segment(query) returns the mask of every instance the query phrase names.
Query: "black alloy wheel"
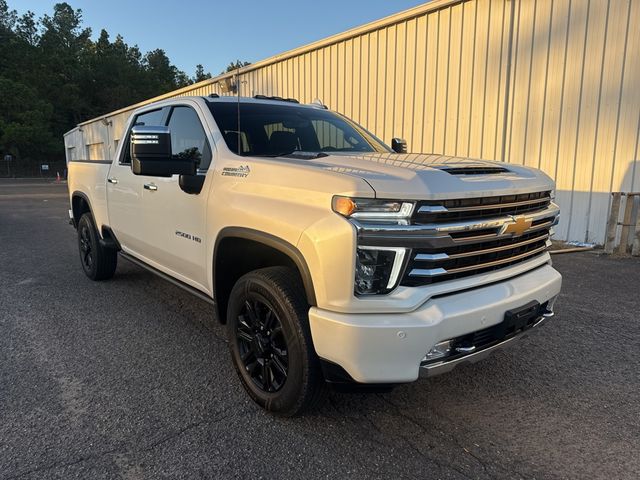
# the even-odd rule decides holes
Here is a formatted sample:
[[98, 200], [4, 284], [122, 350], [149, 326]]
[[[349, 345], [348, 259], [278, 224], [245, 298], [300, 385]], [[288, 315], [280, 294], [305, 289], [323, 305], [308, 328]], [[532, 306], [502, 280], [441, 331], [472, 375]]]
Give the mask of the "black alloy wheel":
[[239, 278], [232, 288], [227, 305], [226, 317], [228, 342], [233, 363], [244, 388], [252, 399], [263, 408], [278, 415], [293, 416], [315, 407], [323, 400], [326, 388], [319, 360], [313, 346], [308, 316], [309, 306], [300, 277], [296, 271], [287, 267], [277, 266], [252, 271]]
[[92, 247], [90, 232], [88, 223], [86, 222], [79, 226], [79, 244], [81, 260], [83, 267], [86, 271], [91, 271], [93, 267], [94, 261], [94, 250]]
[[81, 263], [83, 270], [88, 277], [93, 280], [106, 280], [113, 276], [117, 266], [117, 251], [112, 248], [108, 248], [100, 244], [100, 239], [92, 216], [88, 211], [80, 217], [77, 227], [78, 246]]
[[289, 364], [288, 350], [281, 323], [277, 315], [266, 299], [259, 294], [253, 293], [248, 297], [238, 318], [236, 336], [241, 360], [253, 383], [264, 392], [273, 393], [281, 389], [287, 379]]

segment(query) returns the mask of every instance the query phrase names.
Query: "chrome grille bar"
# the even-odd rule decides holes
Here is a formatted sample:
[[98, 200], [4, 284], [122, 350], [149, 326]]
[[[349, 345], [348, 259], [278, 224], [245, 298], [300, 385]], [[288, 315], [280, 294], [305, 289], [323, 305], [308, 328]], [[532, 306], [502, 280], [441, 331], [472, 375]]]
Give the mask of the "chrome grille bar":
[[489, 262], [473, 264], [468, 266], [450, 269], [445, 269], [440, 267], [432, 269], [412, 269], [408, 275], [412, 277], [429, 277], [461, 273], [500, 265], [513, 262], [524, 259], [528, 257], [532, 257], [537, 254], [543, 252], [548, 247], [545, 245], [518, 255], [509, 257], [502, 259]]
[[[352, 222], [360, 233], [402, 233], [421, 234], [426, 236], [478, 230], [494, 229], [498, 230], [506, 224], [514, 222], [513, 217], [509, 215], [502, 215], [491, 218], [448, 222], [444, 223], [422, 224], [413, 224], [409, 225], [396, 223], [372, 223], [356, 220], [352, 220]], [[534, 212], [527, 213], [522, 215], [524, 218], [533, 222], [548, 218], [550, 224], [554, 221], [556, 216], [561, 212], [559, 208], [556, 204], [552, 203], [544, 209]], [[531, 229], [539, 227], [536, 226]]]
[[455, 254], [438, 253], [434, 254], [419, 254], [415, 255], [414, 260], [431, 262], [444, 260], [448, 260], [473, 256], [476, 256], [503, 251], [527, 245], [549, 239], [549, 234], [545, 233], [543, 235], [523, 241], [496, 247], [484, 249], [480, 248], [477, 250]]

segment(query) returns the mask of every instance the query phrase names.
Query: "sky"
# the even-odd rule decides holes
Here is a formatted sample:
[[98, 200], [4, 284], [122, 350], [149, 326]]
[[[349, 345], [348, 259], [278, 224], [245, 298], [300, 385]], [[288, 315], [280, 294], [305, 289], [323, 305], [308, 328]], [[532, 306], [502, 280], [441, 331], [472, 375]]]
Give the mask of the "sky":
[[[201, 64], [214, 75], [220, 73], [232, 61], [237, 59], [254, 62], [370, 22], [426, 2], [422, 0], [245, 0], [220, 1], [215, 0], [66, 0], [73, 8], [82, 10], [84, 26], [92, 28], [94, 40], [104, 27], [113, 39], [120, 33], [129, 45], [137, 44], [143, 53], [158, 48], [164, 49], [173, 63], [190, 76], [194, 74], [196, 65]], [[9, 7], [21, 14], [30, 9], [39, 17], [45, 14], [51, 15], [56, 0], [8, 0]]]

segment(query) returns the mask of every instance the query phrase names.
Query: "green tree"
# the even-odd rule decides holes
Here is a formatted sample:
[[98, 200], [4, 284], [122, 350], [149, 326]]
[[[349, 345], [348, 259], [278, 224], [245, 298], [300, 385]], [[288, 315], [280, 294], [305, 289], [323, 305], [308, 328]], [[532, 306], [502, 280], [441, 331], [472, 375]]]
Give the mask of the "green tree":
[[91, 112], [85, 93], [92, 85], [83, 84], [85, 67], [83, 61], [92, 43], [90, 38], [91, 29], [81, 27], [82, 17], [81, 9], [75, 10], [67, 3], [59, 3], [54, 6], [53, 16], [45, 15], [41, 20], [42, 32], [38, 46], [41, 53], [42, 70], [47, 74], [35, 76], [39, 89], [54, 107], [54, 114], [52, 120], [52, 128], [54, 136], [61, 136], [72, 125], [78, 123]]
[[195, 83], [199, 82], [212, 78], [212, 77], [211, 73], [207, 72], [205, 73], [203, 65], [199, 64], [196, 67], [195, 75], [193, 80], [194, 82]]
[[156, 49], [146, 54], [143, 59], [143, 64], [146, 70], [150, 89], [157, 94], [163, 93], [189, 85], [190, 81], [187, 75], [172, 64], [163, 49]]
[[0, 35], [2, 34], [6, 35], [8, 32], [12, 32], [14, 27], [17, 20], [17, 12], [14, 10], [10, 10], [6, 0], [0, 0]]
[[84, 61], [84, 73], [83, 84], [92, 86], [84, 93], [89, 102], [88, 116], [92, 117], [109, 112], [144, 99], [147, 93], [146, 84], [143, 78], [145, 72], [141, 62], [141, 55], [137, 47], [129, 47], [119, 34], [112, 43], [107, 31], [103, 29], [98, 39], [86, 53], [86, 57]]
[[59, 141], [53, 137], [50, 128], [50, 120], [53, 110], [52, 105], [40, 98], [35, 90], [24, 85], [5, 78], [0, 77], [0, 149], [5, 153], [9, 153], [22, 160], [27, 161], [35, 159], [44, 158], [57, 148]]
[[35, 14], [31, 11], [27, 11], [24, 15], [17, 20], [15, 32], [18, 38], [19, 38], [32, 46], [36, 46], [38, 44], [40, 37], [38, 33], [38, 27], [35, 18]]
[[250, 62], [242, 61], [238, 60], [234, 62], [233, 61], [229, 63], [225, 70], [220, 73], [222, 74], [234, 71], [245, 66], [246, 66], [250, 65]]
[[[54, 5], [52, 13], [38, 19], [29, 10], [20, 15], [9, 7], [7, 0], [0, 0], [0, 156], [11, 152], [17, 159], [17, 164], [37, 166], [39, 162], [64, 162], [63, 134], [80, 122], [187, 85], [195, 81], [173, 64], [164, 51], [157, 49], [143, 55], [137, 45], [129, 46], [121, 35], [117, 35], [113, 41], [108, 32], [103, 29], [95, 42], [91, 37], [91, 30], [82, 25], [82, 11], [64, 2]], [[202, 69], [196, 69], [196, 79], [211, 76]]]

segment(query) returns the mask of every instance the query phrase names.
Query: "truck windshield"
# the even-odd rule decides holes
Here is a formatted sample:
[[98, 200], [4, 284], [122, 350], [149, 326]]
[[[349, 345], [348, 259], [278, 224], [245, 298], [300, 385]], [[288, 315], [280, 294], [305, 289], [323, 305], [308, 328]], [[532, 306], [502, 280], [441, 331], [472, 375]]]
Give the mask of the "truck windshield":
[[389, 148], [361, 127], [342, 116], [327, 110], [295, 105], [281, 105], [240, 102], [240, 126], [238, 126], [238, 104], [231, 102], [210, 102], [209, 107], [229, 149], [235, 153], [244, 156], [281, 156], [294, 154], [298, 152], [320, 153], [341, 152], [359, 153], [364, 152], [390, 152]]

